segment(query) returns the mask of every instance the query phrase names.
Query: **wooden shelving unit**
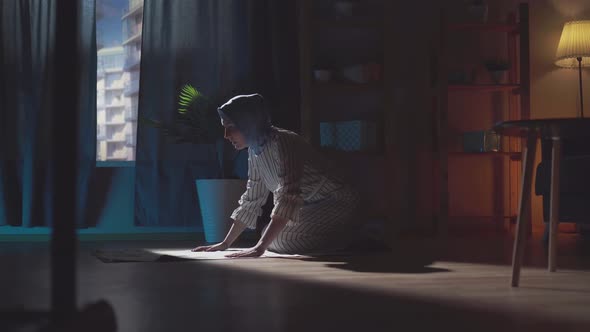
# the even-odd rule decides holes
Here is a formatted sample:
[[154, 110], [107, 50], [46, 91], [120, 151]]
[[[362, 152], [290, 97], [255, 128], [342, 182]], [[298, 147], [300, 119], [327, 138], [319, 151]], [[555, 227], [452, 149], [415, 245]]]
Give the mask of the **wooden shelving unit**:
[[500, 32], [515, 33], [519, 33], [520, 29], [519, 24], [515, 23], [448, 23], [448, 31], [489, 31]]
[[[389, 0], [367, 0], [357, 2], [352, 15], [334, 15], [325, 9], [330, 7], [335, 1], [327, 0], [298, 0], [300, 60], [300, 82], [302, 135], [319, 150], [338, 161], [342, 165], [360, 165], [364, 167], [365, 163], [381, 165], [385, 169], [390, 118], [392, 99], [390, 91], [393, 84], [385, 64], [393, 52], [389, 35], [392, 30], [391, 15], [386, 14], [394, 9]], [[320, 147], [320, 121], [370, 121], [376, 125], [377, 147], [366, 151], [344, 151]], [[337, 70], [344, 66], [363, 64], [372, 63], [381, 65], [381, 79], [362, 83], [347, 81], [339, 77], [333, 77], [328, 81], [319, 81], [314, 79], [313, 70], [323, 66]], [[363, 108], [364, 104], [360, 107], [344, 102], [338, 103], [338, 99], [347, 99], [364, 98], [373, 106]], [[363, 42], [376, 39], [380, 42], [366, 46]], [[335, 37], [332, 39], [322, 40], [326, 35]], [[383, 218], [388, 219], [393, 216], [384, 214]]]
[[450, 156], [467, 157], [480, 157], [484, 156], [495, 157], [507, 157], [513, 160], [521, 161], [522, 154], [519, 152], [505, 152], [499, 151], [501, 152], [480, 152], [482, 153], [476, 152], [448, 152], [449, 157]]
[[383, 26], [383, 22], [369, 18], [358, 18], [352, 17], [350, 18], [325, 18], [321, 19], [317, 18], [314, 18], [313, 21], [314, 28], [318, 29], [335, 28], [364, 28], [381, 29]]
[[448, 91], [462, 91], [483, 92], [506, 91], [511, 91], [518, 94], [520, 88], [520, 84], [474, 84], [470, 85], [448, 85]]
[[[382, 43], [377, 50], [368, 51], [369, 55], [361, 59], [355, 59], [353, 54], [340, 50], [331, 55], [337, 63], [346, 63], [350, 65], [369, 61], [384, 66], [386, 56], [387, 26], [385, 10], [391, 7], [385, 0], [375, 0], [358, 2], [357, 6], [362, 7], [367, 4], [371, 6], [381, 6], [381, 10], [372, 11], [365, 8], [356, 8], [360, 14], [353, 13], [349, 16], [338, 16], [322, 13], [321, 7], [334, 2], [329, 0], [298, 0], [300, 59], [302, 134], [316, 146], [320, 148], [319, 133], [319, 122], [326, 120], [370, 120], [377, 121], [381, 127], [386, 120], [385, 111], [390, 108], [388, 104], [389, 96], [384, 92], [389, 80], [383, 71], [381, 80], [364, 83], [358, 83], [337, 78], [326, 81], [318, 81], [313, 79], [312, 71], [318, 68], [317, 55], [319, 48], [329, 49], [331, 45], [323, 45], [314, 40], [320, 33], [330, 31], [337, 36], [346, 35], [343, 31], [347, 32], [352, 31], [369, 36], [379, 35]], [[345, 107], [340, 109], [318, 106], [322, 101], [343, 96], [359, 95], [365, 93], [372, 93], [376, 95], [376, 101], [379, 105], [377, 109], [369, 110], [361, 114]], [[378, 137], [383, 152], [385, 129], [380, 128]], [[349, 46], [350, 53], [359, 48], [353, 39]], [[350, 153], [351, 156], [365, 154], [361, 151]]]
[[[467, 93], [504, 93], [508, 99], [508, 110], [492, 115], [494, 123], [480, 130], [491, 129], [495, 122], [505, 120], [530, 119], [530, 84], [528, 4], [523, 3], [518, 6], [518, 22], [514, 14], [509, 15], [508, 23], [447, 23], [445, 11], [441, 11], [439, 44], [436, 53], [441, 56], [436, 61], [438, 66], [434, 100], [437, 129], [435, 173], [437, 174], [438, 212], [436, 223], [438, 229], [443, 236], [448, 231], [450, 219], [469, 219], [471, 216], [459, 216], [450, 211], [450, 198], [454, 193], [454, 189], [449, 186], [449, 161], [457, 162], [460, 158], [488, 158], [493, 168], [493, 188], [489, 188], [493, 195], [493, 214], [489, 216], [480, 216], [476, 218], [491, 218], [499, 230], [507, 230], [517, 210], [521, 176], [521, 152], [522, 140], [515, 138], [502, 138], [502, 152], [494, 152], [476, 153], [449, 151], [449, 137], [453, 124], [449, 122], [449, 101], [454, 101]], [[511, 65], [508, 74], [508, 84], [466, 84], [454, 85], [447, 82], [449, 70], [449, 38], [461, 38], [461, 34], [468, 33], [480, 34], [486, 32], [486, 37], [492, 34], [504, 35], [506, 40], [507, 57]], [[504, 180], [508, 176], [508, 188], [505, 188]], [[508, 207], [504, 206], [508, 195]]]

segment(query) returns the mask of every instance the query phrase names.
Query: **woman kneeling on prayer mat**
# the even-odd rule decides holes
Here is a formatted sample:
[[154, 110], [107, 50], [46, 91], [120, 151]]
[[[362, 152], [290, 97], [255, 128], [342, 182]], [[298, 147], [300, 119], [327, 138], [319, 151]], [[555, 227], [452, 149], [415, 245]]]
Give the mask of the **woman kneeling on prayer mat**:
[[238, 150], [248, 148], [248, 179], [246, 189], [239, 201], [239, 205], [231, 215], [233, 223], [225, 239], [221, 243], [195, 248], [191, 251], [220, 251], [228, 249], [246, 228], [254, 228], [271, 191], [274, 204], [271, 214], [271, 221], [263, 231], [260, 239], [254, 247], [228, 255], [233, 258], [244, 257], [259, 257], [267, 250], [283, 254], [310, 254], [343, 249], [352, 242], [360, 226], [359, 209], [359, 194], [334, 173], [333, 169], [325, 158], [300, 136], [293, 132], [273, 126], [266, 108], [264, 98], [259, 94], [236, 96], [217, 109], [225, 132], [224, 136]]

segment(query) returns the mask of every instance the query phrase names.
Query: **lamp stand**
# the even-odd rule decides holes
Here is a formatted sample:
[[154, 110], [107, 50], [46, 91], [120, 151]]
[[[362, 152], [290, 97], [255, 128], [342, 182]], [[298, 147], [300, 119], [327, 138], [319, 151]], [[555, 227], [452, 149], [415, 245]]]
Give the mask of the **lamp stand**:
[[577, 59], [579, 66], [578, 65], [579, 71], [579, 83], [580, 93], [581, 111], [581, 118], [584, 118], [583, 102], [583, 98], [582, 79], [582, 70], [581, 72], [582, 64], [582, 57], [577, 57]]

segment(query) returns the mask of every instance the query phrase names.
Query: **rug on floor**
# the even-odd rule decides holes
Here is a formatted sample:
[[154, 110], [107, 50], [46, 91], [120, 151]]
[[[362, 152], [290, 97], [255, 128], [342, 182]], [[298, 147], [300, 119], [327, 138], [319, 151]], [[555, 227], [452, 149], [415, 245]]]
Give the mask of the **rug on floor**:
[[[199, 260], [208, 260], [231, 259], [224, 256], [239, 251], [247, 249], [245, 248], [234, 248], [223, 251], [213, 252], [191, 252], [190, 249], [161, 249], [130, 248], [126, 249], [95, 249], [92, 254], [100, 260], [105, 263], [138, 262], [165, 262], [176, 261]], [[294, 255], [279, 254], [267, 251], [260, 258], [304, 258], [308, 256]]]

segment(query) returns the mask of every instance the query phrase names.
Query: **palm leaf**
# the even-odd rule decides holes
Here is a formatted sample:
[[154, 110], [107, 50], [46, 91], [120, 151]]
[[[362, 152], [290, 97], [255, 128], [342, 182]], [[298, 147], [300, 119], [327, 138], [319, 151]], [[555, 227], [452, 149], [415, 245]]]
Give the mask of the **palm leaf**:
[[178, 112], [173, 115], [173, 119], [166, 123], [140, 116], [139, 122], [154, 128], [160, 129], [164, 135], [174, 143], [210, 144], [223, 137], [223, 132], [219, 124], [219, 120], [215, 104], [190, 84], [186, 84], [181, 89], [178, 96]]
[[190, 84], [185, 84], [182, 88], [179, 94], [179, 103], [178, 101], [179, 107], [178, 112], [181, 114], [186, 114], [188, 109], [195, 105], [200, 100], [205, 98], [199, 91]]

